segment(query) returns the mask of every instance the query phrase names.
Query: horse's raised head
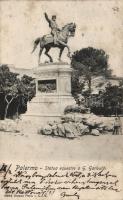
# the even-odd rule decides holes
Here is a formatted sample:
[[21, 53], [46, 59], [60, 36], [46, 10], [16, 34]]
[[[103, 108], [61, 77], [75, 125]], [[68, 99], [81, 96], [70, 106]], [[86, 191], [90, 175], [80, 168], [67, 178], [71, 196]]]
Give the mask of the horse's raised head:
[[65, 30], [69, 32], [69, 35], [73, 37], [75, 35], [76, 25], [75, 23], [70, 23], [66, 25], [61, 29], [65, 31]]
[[75, 23], [71, 23], [70, 22], [69, 27], [70, 36], [74, 37], [76, 28], [76, 24]]

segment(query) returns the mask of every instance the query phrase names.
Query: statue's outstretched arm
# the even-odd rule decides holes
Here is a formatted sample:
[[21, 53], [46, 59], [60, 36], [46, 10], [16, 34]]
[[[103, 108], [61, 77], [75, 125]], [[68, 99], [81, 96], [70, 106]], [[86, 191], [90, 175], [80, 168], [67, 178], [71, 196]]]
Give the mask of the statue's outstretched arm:
[[50, 19], [48, 17], [47, 13], [45, 13], [44, 12], [45, 18], [48, 22], [49, 23], [50, 23]]

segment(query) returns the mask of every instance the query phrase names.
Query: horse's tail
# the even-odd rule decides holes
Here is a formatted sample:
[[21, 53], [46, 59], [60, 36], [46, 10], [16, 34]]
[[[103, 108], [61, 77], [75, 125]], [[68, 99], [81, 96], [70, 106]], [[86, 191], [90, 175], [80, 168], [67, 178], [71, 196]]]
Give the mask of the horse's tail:
[[37, 46], [39, 43], [41, 39], [42, 38], [37, 38], [34, 42], [34, 44], [33, 49], [31, 53], [33, 53], [37, 47]]

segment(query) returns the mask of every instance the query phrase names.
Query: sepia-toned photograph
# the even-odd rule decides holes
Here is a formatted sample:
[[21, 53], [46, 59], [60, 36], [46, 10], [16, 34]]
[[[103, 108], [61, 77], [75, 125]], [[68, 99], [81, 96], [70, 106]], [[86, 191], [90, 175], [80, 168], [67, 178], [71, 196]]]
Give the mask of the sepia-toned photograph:
[[46, 200], [50, 199], [55, 200], [123, 200], [123, 109], [123, 4], [122, 0], [65, 0], [61, 1], [25, 0], [1, 0], [0, 3], [0, 186], [0, 200], [13, 199], [18, 200], [39, 199]]

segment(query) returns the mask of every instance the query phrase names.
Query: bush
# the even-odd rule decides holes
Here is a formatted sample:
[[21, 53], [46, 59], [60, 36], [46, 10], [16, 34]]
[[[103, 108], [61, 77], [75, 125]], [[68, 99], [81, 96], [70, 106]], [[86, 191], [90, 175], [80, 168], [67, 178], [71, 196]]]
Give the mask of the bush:
[[82, 105], [78, 106], [79, 105], [70, 105], [66, 107], [64, 111], [64, 114], [71, 113], [88, 113], [89, 111], [90, 110]]

